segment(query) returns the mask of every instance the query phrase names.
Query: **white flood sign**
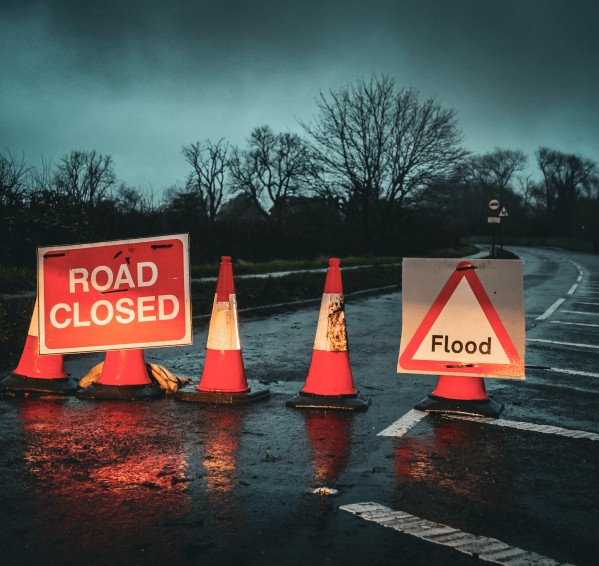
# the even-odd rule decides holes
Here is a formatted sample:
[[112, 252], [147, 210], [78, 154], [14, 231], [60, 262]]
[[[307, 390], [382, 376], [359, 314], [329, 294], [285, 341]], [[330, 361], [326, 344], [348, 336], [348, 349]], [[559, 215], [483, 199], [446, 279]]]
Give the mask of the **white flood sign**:
[[402, 333], [397, 372], [405, 373], [469, 375], [475, 377], [496, 377], [524, 379], [525, 329], [523, 295], [522, 262], [515, 260], [475, 260], [406, 258], [403, 262], [402, 283], [403, 291]]

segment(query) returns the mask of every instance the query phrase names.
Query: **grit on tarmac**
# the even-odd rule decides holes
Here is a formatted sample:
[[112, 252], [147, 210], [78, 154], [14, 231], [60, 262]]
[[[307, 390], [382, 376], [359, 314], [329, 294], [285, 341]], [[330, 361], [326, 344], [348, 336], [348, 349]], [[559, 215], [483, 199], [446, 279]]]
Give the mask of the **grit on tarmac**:
[[[359, 393], [372, 401], [366, 412], [289, 409], [284, 403], [304, 386], [319, 312], [315, 304], [259, 314], [245, 313], [239, 296], [241, 344], [250, 387], [270, 389], [270, 399], [242, 407], [178, 402], [171, 397], [149, 402], [94, 401], [75, 399], [0, 398], [0, 545], [3, 564], [427, 564], [596, 564], [599, 547], [599, 363], [599, 257], [553, 249], [513, 248], [524, 263], [526, 334], [526, 381], [485, 379], [488, 394], [506, 407], [498, 419], [427, 414], [412, 407], [435, 388], [436, 377], [396, 373], [401, 327], [401, 292], [346, 298], [346, 319], [353, 376]], [[198, 381], [203, 363], [208, 321], [194, 323], [194, 346], [146, 350], [145, 359]], [[67, 371], [78, 378], [103, 359], [101, 354], [67, 356]]]

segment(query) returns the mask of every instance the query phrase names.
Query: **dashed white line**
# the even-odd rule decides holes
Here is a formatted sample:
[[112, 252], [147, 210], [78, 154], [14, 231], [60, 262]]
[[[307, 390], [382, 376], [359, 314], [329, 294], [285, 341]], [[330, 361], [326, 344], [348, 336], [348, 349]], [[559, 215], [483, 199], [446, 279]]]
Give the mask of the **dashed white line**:
[[518, 421], [513, 421], [502, 419], [497, 419], [481, 417], [453, 414], [444, 414], [443, 416], [448, 418], [455, 419], [479, 422], [499, 426], [547, 434], [552, 434], [572, 438], [582, 438], [595, 441], [599, 441], [599, 434], [586, 431], [575, 430], [549, 425], [543, 425]]
[[424, 519], [403, 511], [397, 511], [377, 503], [371, 502], [342, 505], [340, 509], [383, 526], [428, 542], [452, 548], [462, 553], [476, 557], [483, 561], [511, 566], [518, 564], [533, 564], [545, 566], [557, 566], [559, 563], [552, 559], [517, 547], [512, 546], [497, 539], [468, 533], [450, 526]]
[[544, 312], [544, 313], [536, 318], [536, 320], [543, 320], [547, 318], [557, 310], [565, 300], [565, 298], [561, 298], [557, 300]]
[[569, 295], [575, 294], [574, 293], [578, 287], [578, 283], [574, 283], [567, 293]]
[[599, 328], [599, 324], [583, 323], [572, 322], [560, 321], [556, 321], [554, 320], [549, 322], [556, 324], [568, 325], [575, 326], [592, 327]]
[[599, 313], [594, 312], [580, 311], [562, 310], [563, 313], [580, 315], [591, 316], [599, 316]]
[[[572, 438], [583, 438], [597, 441], [599, 438], [599, 434], [591, 432], [564, 428], [550, 425], [546, 425], [501, 419], [483, 417], [449, 413], [441, 413], [444, 418], [456, 419], [469, 421], [547, 434], [552, 434]], [[423, 411], [419, 411], [412, 409], [394, 423], [379, 433], [378, 436], [399, 437], [403, 436], [430, 413]], [[599, 377], [599, 374], [594, 374], [586, 372], [575, 372], [572, 370], [561, 370], [554, 368], [548, 368], [550, 371], [594, 377]]]
[[573, 343], [557, 341], [542, 339], [537, 339], [529, 338], [525, 341], [529, 342], [533, 342], [553, 344], [557, 345], [584, 348], [599, 349], [599, 345], [594, 345], [577, 343]]
[[570, 375], [577, 375], [586, 377], [599, 378], [599, 373], [587, 372], [576, 370], [567, 369], [553, 368], [548, 368], [548, 371]]
[[424, 418], [428, 415], [428, 413], [412, 409], [394, 423], [379, 433], [378, 436], [388, 436], [399, 437], [404, 435]]
[[599, 303], [587, 302], [579, 302], [576, 304], [586, 305], [595, 306], [599, 306]]

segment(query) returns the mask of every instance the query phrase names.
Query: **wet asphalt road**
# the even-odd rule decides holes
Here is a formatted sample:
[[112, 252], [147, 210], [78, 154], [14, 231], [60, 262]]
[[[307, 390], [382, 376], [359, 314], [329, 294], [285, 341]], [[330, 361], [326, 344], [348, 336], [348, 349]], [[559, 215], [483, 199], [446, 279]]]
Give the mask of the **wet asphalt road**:
[[[426, 414], [400, 437], [377, 436], [434, 389], [436, 377], [395, 374], [401, 328], [401, 293], [346, 300], [346, 311], [351, 361], [356, 387], [373, 402], [367, 412], [354, 414], [290, 409], [284, 403], [305, 384], [319, 307], [259, 316], [240, 315], [241, 340], [249, 383], [253, 390], [270, 388], [271, 398], [247, 407], [181, 403], [171, 398], [149, 402], [86, 401], [75, 399], [0, 399], [0, 546], [3, 564], [463, 564], [484, 564], [476, 549], [469, 554], [354, 516], [341, 506], [372, 502], [468, 533], [495, 539], [542, 556], [541, 563], [597, 564], [599, 547], [599, 440]], [[506, 405], [501, 420], [558, 427], [581, 433], [599, 433], [599, 257], [547, 249], [511, 248], [524, 260], [527, 339], [527, 381], [484, 380], [490, 396]], [[146, 350], [145, 358], [198, 381], [203, 363], [208, 321], [197, 322], [193, 347]], [[78, 378], [103, 359], [102, 355], [67, 356], [67, 371]], [[309, 493], [315, 487], [335, 488], [339, 493], [326, 496]]]

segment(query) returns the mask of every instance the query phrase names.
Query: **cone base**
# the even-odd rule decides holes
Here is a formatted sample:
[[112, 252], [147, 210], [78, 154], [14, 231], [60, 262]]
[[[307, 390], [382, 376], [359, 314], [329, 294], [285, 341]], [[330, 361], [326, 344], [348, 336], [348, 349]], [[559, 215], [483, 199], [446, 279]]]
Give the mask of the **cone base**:
[[248, 404], [257, 401], [264, 400], [270, 397], [270, 391], [268, 390], [241, 392], [200, 391], [196, 389], [192, 391], [177, 391], [174, 395], [175, 399], [182, 401], [218, 404]]
[[77, 391], [78, 383], [74, 378], [67, 377], [63, 378], [38, 378], [24, 377], [13, 372], [0, 380], [0, 393], [10, 393], [17, 394], [34, 393], [40, 395], [73, 395]]
[[84, 389], [77, 390], [76, 397], [80, 399], [101, 399], [131, 401], [143, 401], [163, 398], [166, 392], [156, 383], [141, 385], [125, 385], [121, 386], [113, 385], [104, 385], [99, 383], [95, 383]]
[[483, 400], [462, 400], [450, 399], [430, 394], [413, 407], [419, 411], [433, 412], [462, 414], [497, 418], [505, 406], [490, 398]]
[[371, 404], [371, 400], [363, 398], [356, 394], [344, 395], [320, 395], [303, 392], [299, 392], [296, 396], [286, 401], [286, 406], [294, 408], [343, 410], [358, 411], [366, 411]]

